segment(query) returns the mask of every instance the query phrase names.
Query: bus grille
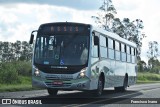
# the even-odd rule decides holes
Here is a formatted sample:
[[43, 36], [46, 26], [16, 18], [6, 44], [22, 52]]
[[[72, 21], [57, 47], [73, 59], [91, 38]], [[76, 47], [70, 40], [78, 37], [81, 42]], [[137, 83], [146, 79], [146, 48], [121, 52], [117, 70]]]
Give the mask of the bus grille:
[[73, 79], [73, 76], [69, 75], [70, 76], [61, 76], [53, 75], [49, 75], [51, 76], [46, 76], [46, 79], [49, 80], [58, 80], [69, 81]]
[[49, 87], [70, 87], [71, 85], [71, 83], [63, 83], [63, 85], [54, 85], [53, 82], [45, 82], [45, 84]]
[[[72, 76], [60, 77], [56, 75], [50, 75], [45, 77], [47, 81], [48, 79], [49, 81], [48, 83], [48, 81], [44, 83], [49, 87], [70, 87], [72, 83], [71, 84], [71, 80], [74, 78]], [[63, 81], [63, 84], [61, 85], [55, 85], [54, 86], [53, 81]], [[66, 82], [67, 82], [67, 83], [66, 84]]]

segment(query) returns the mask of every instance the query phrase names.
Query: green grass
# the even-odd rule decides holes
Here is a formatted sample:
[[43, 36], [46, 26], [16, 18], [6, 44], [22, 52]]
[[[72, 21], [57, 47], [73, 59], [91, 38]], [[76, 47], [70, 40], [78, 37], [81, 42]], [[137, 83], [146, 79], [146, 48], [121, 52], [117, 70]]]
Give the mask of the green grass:
[[21, 91], [34, 90], [39, 88], [32, 88], [31, 79], [31, 77], [23, 76], [18, 77], [20, 78], [20, 83], [18, 84], [0, 84], [0, 92], [10, 92], [17, 91]]
[[1, 85], [0, 86], [0, 92], [7, 92], [18, 91], [31, 90], [32, 90], [32, 85], [30, 84], [13, 84], [7, 85], [3, 84]]
[[142, 83], [160, 83], [160, 74], [151, 73], [147, 72], [149, 73], [145, 73], [139, 72], [138, 75], [137, 83], [139, 84]]

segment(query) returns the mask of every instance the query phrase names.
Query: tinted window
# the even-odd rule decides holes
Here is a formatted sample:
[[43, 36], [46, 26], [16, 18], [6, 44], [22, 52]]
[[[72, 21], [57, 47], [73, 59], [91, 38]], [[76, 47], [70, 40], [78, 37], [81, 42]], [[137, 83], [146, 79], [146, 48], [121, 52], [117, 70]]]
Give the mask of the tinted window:
[[89, 36], [79, 35], [80, 36], [70, 35], [39, 35], [37, 38], [35, 49], [35, 55], [34, 60], [35, 58], [35, 63], [39, 64], [54, 65], [82, 65], [86, 64], [86, 63], [88, 59], [88, 48]]

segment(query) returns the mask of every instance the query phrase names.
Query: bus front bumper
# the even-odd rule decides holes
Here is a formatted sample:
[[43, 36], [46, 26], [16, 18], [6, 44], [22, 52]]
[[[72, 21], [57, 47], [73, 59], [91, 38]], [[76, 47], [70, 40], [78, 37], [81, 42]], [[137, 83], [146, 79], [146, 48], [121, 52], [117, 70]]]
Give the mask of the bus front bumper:
[[67, 89], [74, 90], [90, 90], [90, 79], [87, 77], [77, 79], [63, 80], [64, 79], [60, 80], [55, 80], [49, 79], [51, 80], [45, 79], [41, 79], [43, 78], [33, 76], [32, 79], [32, 85], [33, 87], [46, 88], [52, 88], [66, 90], [64, 89], [69, 90]]

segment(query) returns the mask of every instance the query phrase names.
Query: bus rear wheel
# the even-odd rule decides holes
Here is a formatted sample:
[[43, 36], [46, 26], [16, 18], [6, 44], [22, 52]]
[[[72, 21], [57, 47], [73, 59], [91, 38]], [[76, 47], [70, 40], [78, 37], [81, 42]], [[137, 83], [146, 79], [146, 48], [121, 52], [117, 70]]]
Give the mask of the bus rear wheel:
[[55, 89], [48, 88], [47, 91], [48, 89], [48, 94], [51, 96], [56, 96], [58, 92], [58, 91], [59, 90]]
[[128, 80], [127, 76], [125, 76], [123, 84], [123, 86], [119, 87], [114, 87], [115, 91], [120, 92], [125, 92], [127, 89], [128, 84]]

